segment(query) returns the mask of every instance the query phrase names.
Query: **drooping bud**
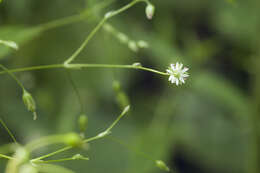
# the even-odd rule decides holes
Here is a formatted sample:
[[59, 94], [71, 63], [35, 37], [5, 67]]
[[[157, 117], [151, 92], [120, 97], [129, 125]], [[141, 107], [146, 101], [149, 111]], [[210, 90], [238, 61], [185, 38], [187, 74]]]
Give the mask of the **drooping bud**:
[[168, 166], [161, 160], [156, 160], [155, 162], [156, 166], [162, 170], [169, 172], [170, 170]]
[[36, 109], [36, 105], [34, 100], [31, 94], [25, 90], [23, 90], [23, 101], [28, 110], [29, 111], [33, 113], [34, 115], [33, 119], [36, 120], [37, 118]]
[[74, 147], [81, 146], [83, 143], [82, 139], [78, 134], [74, 133], [69, 133], [65, 135], [64, 138], [64, 143], [70, 146]]
[[78, 119], [78, 123], [80, 132], [82, 134], [84, 134], [87, 128], [88, 122], [88, 118], [85, 114], [81, 114]]
[[150, 3], [148, 3], [145, 10], [147, 18], [151, 20], [153, 18], [155, 11], [155, 7]]
[[[2, 44], [13, 49], [18, 50], [19, 48], [17, 44], [13, 41], [0, 40], [0, 44]], [[0, 0], [0, 4], [1, 2], [1, 0]]]

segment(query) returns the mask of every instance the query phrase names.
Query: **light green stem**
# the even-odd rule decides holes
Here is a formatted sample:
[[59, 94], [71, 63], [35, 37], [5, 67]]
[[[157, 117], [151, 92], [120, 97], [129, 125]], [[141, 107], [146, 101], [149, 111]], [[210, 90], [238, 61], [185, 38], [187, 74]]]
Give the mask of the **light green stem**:
[[[164, 75], [168, 76], [170, 74], [163, 72], [159, 71], [154, 69], [140, 66], [128, 65], [124, 65], [106, 64], [70, 64], [66, 66], [65, 66], [62, 64], [55, 64], [51, 65], [36, 66], [21, 68], [11, 69], [8, 71], [12, 73], [16, 72], [31, 71], [35, 70], [50, 69], [64, 68], [68, 69], [72, 69], [89, 68], [111, 68], [128, 69], [138, 69], [140, 70], [152, 72], [157, 74]], [[6, 71], [2, 71], [1, 70], [0, 75], [3, 74], [7, 73]]]
[[89, 42], [93, 37], [100, 29], [108, 19], [121, 13], [133, 6], [138, 2], [142, 1], [140, 0], [133, 0], [133, 1], [119, 9], [115, 11], [109, 12], [103, 17], [103, 18], [91, 32], [86, 38], [79, 48], [64, 62], [64, 64], [68, 64], [72, 62], [76, 58]]
[[0, 153], [0, 158], [3, 158], [11, 160], [15, 158], [5, 155], [1, 154]]
[[[68, 147], [65, 147], [53, 152], [46, 155], [41, 156], [37, 158], [30, 160], [33, 162], [35, 162], [52, 156], [57, 154], [68, 150], [74, 147], [70, 146], [66, 146]], [[118, 122], [128, 111], [129, 110], [129, 106], [127, 106], [118, 117], [110, 126], [106, 129], [105, 134], [108, 134], [109, 131], [110, 133], [110, 131]], [[106, 136], [107, 135], [100, 135], [100, 134], [104, 134], [104, 132], [93, 137], [83, 140], [84, 143], [86, 143], [102, 138]]]
[[[32, 162], [37, 164], [38, 163], [54, 163], [67, 161], [78, 160], [80, 159], [76, 159], [73, 157], [69, 157], [71, 158], [66, 158], [55, 160], [45, 160], [47, 161], [39, 160], [34, 161]], [[90, 160], [87, 158], [82, 158], [79, 160]]]
[[0, 122], [8, 133], [14, 142], [17, 144], [17, 142], [14, 136], [7, 126], [1, 118], [0, 117]]
[[9, 74], [11, 78], [13, 78], [21, 88], [23, 91], [25, 90], [23, 85], [11, 71], [1, 64], [0, 63], [0, 68], [2, 68], [5, 72]]

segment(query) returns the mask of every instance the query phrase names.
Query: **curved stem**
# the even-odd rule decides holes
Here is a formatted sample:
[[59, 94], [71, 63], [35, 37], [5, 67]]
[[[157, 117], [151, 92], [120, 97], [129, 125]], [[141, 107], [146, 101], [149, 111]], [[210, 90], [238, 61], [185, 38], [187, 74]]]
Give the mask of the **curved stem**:
[[115, 11], [109, 12], [103, 17], [103, 18], [91, 32], [86, 38], [79, 48], [64, 62], [64, 64], [68, 64], [72, 62], [76, 58], [89, 42], [93, 37], [100, 29], [108, 19], [119, 14], [128, 9], [134, 5], [138, 2], [142, 1], [140, 0], [133, 0], [133, 1], [119, 9]]
[[9, 77], [12, 77], [22, 89], [24, 91], [25, 90], [23, 85], [11, 71], [1, 64], [0, 63], [0, 68], [1, 68], [7, 73], [11, 76]]
[[6, 131], [7, 131], [9, 135], [16, 144], [18, 144], [13, 134], [9, 129], [2, 119], [0, 117], [0, 124], [2, 124]]

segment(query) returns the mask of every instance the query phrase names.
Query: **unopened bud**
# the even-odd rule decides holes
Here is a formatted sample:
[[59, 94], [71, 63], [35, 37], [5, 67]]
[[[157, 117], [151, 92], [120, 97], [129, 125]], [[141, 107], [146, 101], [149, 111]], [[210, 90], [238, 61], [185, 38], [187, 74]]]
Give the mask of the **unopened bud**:
[[169, 172], [170, 170], [165, 163], [161, 160], [156, 160], [155, 162], [157, 167], [161, 169], [162, 170]]
[[138, 47], [141, 48], [148, 48], [149, 46], [149, 44], [145, 41], [141, 40], [137, 42]]
[[129, 37], [128, 39], [127, 35], [124, 34], [119, 32], [117, 35], [117, 37], [119, 40], [119, 41], [123, 43], [127, 43], [129, 41]]
[[81, 146], [83, 143], [82, 139], [78, 134], [74, 133], [68, 133], [70, 134], [66, 134], [64, 137], [64, 143], [70, 146], [74, 147]]
[[[13, 49], [18, 50], [19, 48], [17, 44], [13, 41], [0, 40], [0, 44], [2, 44]], [[1, 2], [1, 0], [0, 0], [0, 4]]]
[[146, 15], [148, 19], [152, 19], [154, 15], [155, 9], [155, 7], [150, 3], [146, 6], [145, 13], [146, 11]]
[[128, 42], [128, 46], [132, 51], [137, 52], [139, 49], [136, 43], [136, 42], [131, 40], [131, 41]]
[[23, 101], [28, 110], [29, 111], [33, 113], [34, 114], [34, 118], [33, 118], [35, 121], [37, 117], [36, 112], [36, 105], [34, 100], [31, 94], [25, 90], [23, 92]]

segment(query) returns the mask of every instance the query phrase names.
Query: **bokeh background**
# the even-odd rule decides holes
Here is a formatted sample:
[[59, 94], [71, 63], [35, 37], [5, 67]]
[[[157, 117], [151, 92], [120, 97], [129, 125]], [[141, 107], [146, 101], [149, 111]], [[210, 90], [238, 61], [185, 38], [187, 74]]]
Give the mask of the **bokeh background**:
[[[122, 109], [122, 102], [118, 102], [118, 92], [114, 88], [115, 81], [119, 82], [122, 91], [128, 98], [131, 105], [131, 111], [113, 130], [113, 136], [128, 144], [134, 150], [146, 153], [152, 158], [164, 160], [175, 173], [260, 173], [260, 167], [260, 57], [259, 33], [260, 29], [259, 0], [219, 0], [215, 1], [203, 0], [152, 0], [157, 10], [153, 20], [145, 19], [145, 3], [138, 4], [126, 12], [109, 20], [110, 24], [119, 31], [124, 33], [134, 40], [146, 40], [149, 44], [149, 48], [133, 52], [127, 45], [120, 43], [114, 35], [102, 29], [97, 33], [75, 62], [86, 63], [128, 64], [139, 62], [144, 66], [164, 71], [170, 63], [181, 62], [190, 68], [190, 77], [185, 85], [177, 87], [169, 83], [166, 77], [144, 71], [119, 69], [88, 69], [71, 71], [71, 76], [79, 91], [84, 109], [89, 118], [89, 124], [85, 135], [92, 136], [104, 130], [119, 114]], [[30, 0], [5, 0], [0, 5], [0, 39], [16, 41], [21, 46], [17, 52], [0, 45], [0, 63], [12, 68], [61, 63], [75, 51], [105, 13], [110, 10], [119, 8], [131, 1], [125, 0], [46, 0], [42, 1]], [[25, 109], [21, 99], [22, 91], [8, 75], [0, 75], [0, 116], [12, 131], [19, 142], [23, 144], [42, 136], [72, 132], [78, 132], [77, 120], [81, 108], [66, 71], [62, 69], [52, 69], [17, 73], [17, 77], [21, 80], [37, 101], [38, 121], [32, 121], [32, 114]], [[60, 164], [79, 173], [86, 172], [99, 173], [103, 172], [148, 173], [161, 171], [150, 161], [110, 139], [106, 138], [91, 143], [88, 151], [74, 150], [63, 153], [52, 158], [62, 158], [79, 152], [89, 157], [90, 161], [73, 161]], [[0, 145], [12, 142], [10, 138], [2, 126], [0, 129]], [[60, 23], [60, 26], [54, 26], [52, 22], [80, 14], [84, 17], [74, 17], [70, 23]], [[55, 146], [42, 149], [34, 156], [55, 150]], [[4, 172], [6, 161], [0, 158], [0, 172]]]

